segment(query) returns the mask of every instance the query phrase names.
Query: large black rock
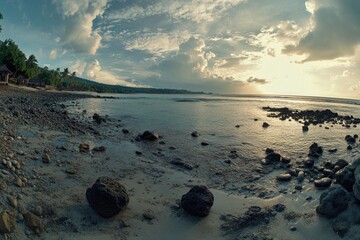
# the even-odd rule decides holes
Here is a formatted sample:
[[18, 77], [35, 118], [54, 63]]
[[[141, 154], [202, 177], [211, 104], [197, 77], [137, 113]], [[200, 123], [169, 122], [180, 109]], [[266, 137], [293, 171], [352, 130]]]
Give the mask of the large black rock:
[[125, 187], [115, 180], [111, 178], [107, 177], [99, 177], [93, 185], [93, 186], [87, 189], [86, 193], [86, 197], [91, 207], [101, 216], [107, 218], [113, 217], [117, 214], [127, 206], [129, 202], [129, 197]]
[[331, 187], [322, 193], [320, 197], [320, 202], [319, 206], [316, 207], [316, 212], [326, 217], [331, 218], [335, 217], [338, 215], [348, 207], [348, 203], [350, 198], [348, 193], [343, 187], [339, 186], [335, 187]]
[[146, 131], [141, 135], [141, 139], [143, 140], [154, 141], [158, 139], [159, 139], [159, 134], [155, 132]]
[[181, 203], [182, 208], [186, 211], [193, 215], [201, 217], [204, 217], [208, 215], [211, 207], [212, 207], [214, 200], [214, 199], [213, 195], [206, 186], [194, 186], [190, 191], [182, 196]]

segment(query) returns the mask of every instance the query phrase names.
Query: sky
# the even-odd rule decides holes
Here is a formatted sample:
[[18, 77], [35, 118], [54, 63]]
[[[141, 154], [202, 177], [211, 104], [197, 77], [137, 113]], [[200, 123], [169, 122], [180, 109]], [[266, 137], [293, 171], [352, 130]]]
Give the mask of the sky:
[[67, 67], [81, 77], [104, 83], [143, 87], [172, 88], [219, 93], [304, 95], [353, 98], [360, 99], [360, 13], [360, 1], [356, 0], [176, 0], [0, 0], [0, 10], [4, 18], [0, 23], [3, 29], [0, 35], [1, 40], [12, 38], [27, 55], [34, 54], [37, 58], [40, 66], [47, 66], [54, 69]]

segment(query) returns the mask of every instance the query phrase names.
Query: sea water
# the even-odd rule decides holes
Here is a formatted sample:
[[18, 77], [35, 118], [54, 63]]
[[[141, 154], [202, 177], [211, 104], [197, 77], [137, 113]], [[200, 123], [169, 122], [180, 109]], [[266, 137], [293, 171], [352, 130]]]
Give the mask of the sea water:
[[[347, 134], [352, 135], [356, 134], [360, 135], [360, 128], [346, 128], [340, 125], [322, 124], [324, 125], [310, 126], [309, 132], [303, 132], [301, 124], [295, 121], [282, 120], [267, 117], [267, 112], [261, 108], [265, 106], [276, 107], [287, 107], [291, 109], [303, 110], [307, 109], [320, 110], [329, 109], [342, 115], [352, 115], [360, 118], [360, 101], [356, 100], [304, 97], [258, 96], [231, 96], [209, 95], [174, 95], [140, 94], [129, 95], [121, 94], [111, 94], [117, 99], [92, 98], [80, 100], [80, 105], [87, 110], [90, 115], [97, 113], [121, 120], [124, 127], [134, 133], [141, 133], [146, 130], [155, 131], [159, 133], [168, 146], [174, 146], [181, 157], [187, 159], [206, 158], [210, 161], [214, 159], [227, 159], [230, 151], [236, 150], [239, 157], [233, 161], [241, 161], [258, 160], [264, 158], [264, 148], [271, 148], [291, 158], [295, 158], [306, 155], [311, 144], [315, 142], [327, 149], [337, 148], [339, 150], [334, 154], [329, 154], [326, 150], [323, 158], [333, 160], [341, 158], [351, 161], [359, 155], [360, 147], [355, 147], [352, 151], [347, 150], [347, 144], [344, 139]], [[190, 137], [193, 131], [199, 132], [201, 137], [197, 138]], [[263, 122], [269, 123], [271, 127], [265, 128], [261, 127]], [[200, 142], [206, 142], [210, 145], [203, 147]], [[104, 97], [110, 94], [103, 94]], [[325, 129], [326, 125], [330, 129]]]

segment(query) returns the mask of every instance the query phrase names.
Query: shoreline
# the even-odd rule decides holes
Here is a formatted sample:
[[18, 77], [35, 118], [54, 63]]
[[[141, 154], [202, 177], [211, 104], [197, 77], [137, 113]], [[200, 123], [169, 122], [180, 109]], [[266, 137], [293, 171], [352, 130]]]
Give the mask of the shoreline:
[[[331, 221], [316, 215], [313, 210], [318, 203], [319, 192], [307, 186], [301, 194], [290, 193], [281, 195], [275, 191], [285, 188], [290, 190], [294, 185], [284, 183], [273, 185], [274, 195], [268, 198], [256, 197], [263, 190], [252, 188], [245, 180], [238, 185], [249, 185], [248, 196], [245, 191], [233, 191], [228, 188], [226, 180], [219, 180], [221, 184], [213, 184], [210, 176], [205, 177], [211, 169], [196, 169], [196, 172], [190, 172], [180, 166], [172, 164], [169, 158], [160, 154], [169, 151], [158, 143], [151, 144], [133, 141], [135, 137], [133, 133], [126, 135], [120, 131], [125, 127], [120, 119], [109, 119], [98, 126], [86, 112], [81, 116], [65, 111], [70, 108], [81, 108], [75, 100], [92, 96], [86, 95], [38, 92], [30, 93], [19, 90], [0, 89], [1, 98], [5, 99], [1, 116], [3, 122], [1, 134], [1, 146], [3, 156], [20, 163], [20, 168], [13, 171], [4, 165], [0, 167], [3, 171], [1, 181], [7, 186], [2, 197], [3, 208], [14, 214], [17, 222], [15, 230], [9, 235], [10, 239], [22, 239], [27, 237], [43, 239], [121, 239], [147, 239], [150, 234], [158, 239], [235, 239], [268, 239], [267, 234], [278, 239], [301, 239], [319, 234], [326, 239], [341, 239], [331, 229]], [[130, 204], [123, 212], [111, 219], [102, 219], [90, 207], [85, 197], [85, 192], [99, 176], [109, 176], [118, 179], [127, 189], [130, 195]], [[215, 196], [215, 202], [209, 216], [203, 219], [190, 216], [181, 209], [178, 201], [191, 187], [198, 184], [209, 185]], [[274, 213], [267, 224], [262, 221], [230, 233], [221, 229], [224, 222], [221, 217], [228, 214], [243, 215], [249, 207], [256, 205], [264, 209], [280, 203], [286, 206], [285, 212]], [[27, 227], [21, 213], [25, 211], [33, 212], [44, 224], [44, 230], [39, 234]], [[259, 163], [246, 163], [236, 168], [242, 176], [237, 179], [253, 177], [260, 173], [254, 171], [259, 167]], [[106, 152], [95, 152], [81, 153], [78, 146], [83, 143], [89, 144], [91, 148], [106, 145]], [[278, 175], [279, 170], [261, 174], [262, 181], [266, 182]], [[50, 162], [44, 162], [43, 158], [46, 153], [50, 156]], [[309, 195], [314, 198], [310, 202], [305, 199]], [[294, 225], [298, 226], [296, 231], [289, 230]], [[76, 169], [75, 173], [69, 173], [68, 169]], [[142, 155], [136, 156], [135, 151], [140, 151]], [[23, 184], [18, 184], [17, 177]]]

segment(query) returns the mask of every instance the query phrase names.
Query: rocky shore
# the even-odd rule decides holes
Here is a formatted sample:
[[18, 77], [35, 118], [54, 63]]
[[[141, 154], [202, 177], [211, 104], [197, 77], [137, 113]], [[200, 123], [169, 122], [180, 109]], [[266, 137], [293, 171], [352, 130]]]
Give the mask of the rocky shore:
[[[271, 148], [265, 149], [264, 158], [253, 162], [235, 161], [239, 157], [237, 150], [229, 149], [226, 158], [221, 161], [198, 162], [175, 155], [176, 146], [168, 146], [166, 138], [154, 131], [133, 132], [119, 119], [92, 113], [78, 104], [78, 99], [94, 97], [89, 95], [37, 91], [33, 92], [5, 86], [0, 87], [0, 121], [1, 125], [0, 140], [1, 160], [0, 171], [1, 206], [0, 211], [0, 232], [5, 239], [147, 239], [192, 239], [309, 239], [315, 235], [320, 239], [338, 239], [342, 237], [352, 239], [358, 232], [356, 227], [360, 214], [357, 204], [360, 174], [356, 164], [340, 159], [323, 160], [322, 155], [336, 150], [324, 148], [316, 143], [310, 144], [307, 156], [296, 160], [292, 156], [287, 157]], [[195, 131], [188, 134], [189, 141], [196, 141], [204, 148], [212, 148], [211, 144], [202, 138], [202, 133]], [[357, 135], [348, 135], [344, 141], [355, 149], [359, 146]], [[288, 119], [295, 117], [289, 110], [279, 110]], [[313, 120], [301, 119], [313, 124], [316, 118], [311, 114]], [[337, 120], [323, 117], [325, 123]], [[356, 124], [354, 118], [349, 117], [352, 125]], [[336, 117], [333, 113], [328, 113], [329, 117]], [[269, 123], [266, 128], [272, 127]]]

